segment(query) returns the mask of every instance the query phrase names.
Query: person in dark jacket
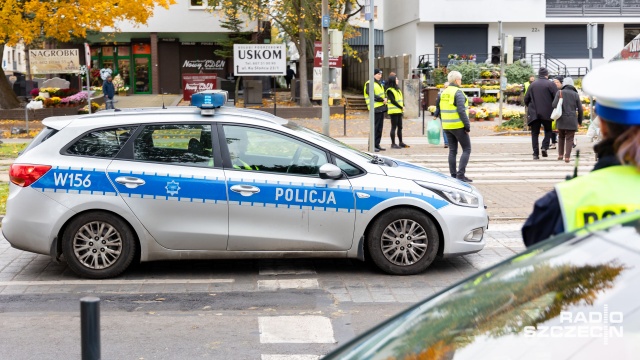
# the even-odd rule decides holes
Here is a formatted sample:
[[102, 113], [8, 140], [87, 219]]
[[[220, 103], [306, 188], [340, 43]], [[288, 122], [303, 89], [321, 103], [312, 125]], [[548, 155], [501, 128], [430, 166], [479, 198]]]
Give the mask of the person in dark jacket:
[[111, 75], [108, 75], [104, 83], [103, 84], [102, 88], [105, 99], [105, 109], [115, 109], [114, 104], [115, 88], [113, 84]]
[[574, 142], [574, 137], [579, 125], [581, 125], [583, 120], [583, 112], [580, 97], [571, 77], [567, 77], [563, 79], [563, 85], [562, 90], [557, 93], [552, 105], [555, 109], [561, 96], [563, 100], [561, 117], [556, 120], [556, 126], [559, 135], [558, 154], [558, 160], [562, 160], [564, 155], [564, 160], [567, 164], [570, 160], [570, 157]]
[[552, 122], [550, 117], [553, 110], [552, 103], [558, 89], [554, 83], [548, 80], [549, 74], [547, 68], [540, 68], [539, 73], [539, 80], [545, 81], [536, 81], [530, 85], [524, 100], [527, 107], [527, 124], [531, 127], [531, 131], [533, 152], [533, 159], [538, 161], [540, 151], [538, 139], [541, 127], [544, 128], [544, 138], [542, 144], [542, 156], [547, 158], [552, 129]]

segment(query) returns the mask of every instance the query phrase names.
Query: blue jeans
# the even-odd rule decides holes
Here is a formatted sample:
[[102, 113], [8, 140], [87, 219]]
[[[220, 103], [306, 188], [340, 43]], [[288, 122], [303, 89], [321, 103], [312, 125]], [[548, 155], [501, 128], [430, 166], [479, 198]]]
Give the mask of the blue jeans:
[[[446, 134], [444, 130], [442, 130], [442, 134], [444, 141], [444, 145], [447, 145], [448, 147], [448, 139]], [[441, 129], [442, 127], [442, 119], [440, 119], [441, 125]]]

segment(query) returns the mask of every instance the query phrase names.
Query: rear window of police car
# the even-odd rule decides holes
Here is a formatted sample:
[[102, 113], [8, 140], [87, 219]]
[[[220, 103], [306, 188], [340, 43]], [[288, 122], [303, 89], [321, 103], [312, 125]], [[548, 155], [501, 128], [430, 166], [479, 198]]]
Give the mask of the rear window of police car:
[[34, 148], [48, 139], [55, 135], [58, 131], [58, 130], [48, 127], [46, 127], [42, 129], [42, 130], [29, 144], [20, 154], [21, 154], [25, 153]]

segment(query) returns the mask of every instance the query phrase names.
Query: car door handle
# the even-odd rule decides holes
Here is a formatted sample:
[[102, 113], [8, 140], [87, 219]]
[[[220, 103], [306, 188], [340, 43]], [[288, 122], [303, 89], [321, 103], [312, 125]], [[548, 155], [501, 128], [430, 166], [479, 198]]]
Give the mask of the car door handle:
[[123, 185], [128, 188], [135, 188], [139, 186], [144, 185], [146, 182], [142, 179], [137, 178], [133, 177], [123, 176], [115, 179], [116, 182]]
[[240, 194], [243, 196], [250, 196], [252, 195], [260, 192], [260, 189], [257, 187], [249, 185], [235, 185], [230, 188], [230, 189], [235, 192]]

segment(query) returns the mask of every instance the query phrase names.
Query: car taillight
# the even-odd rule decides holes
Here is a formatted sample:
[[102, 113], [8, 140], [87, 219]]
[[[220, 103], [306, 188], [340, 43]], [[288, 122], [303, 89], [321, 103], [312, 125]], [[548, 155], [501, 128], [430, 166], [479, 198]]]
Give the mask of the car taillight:
[[27, 187], [36, 181], [51, 169], [51, 165], [43, 165], [21, 164], [12, 164], [9, 173], [10, 181], [15, 184], [22, 187]]

